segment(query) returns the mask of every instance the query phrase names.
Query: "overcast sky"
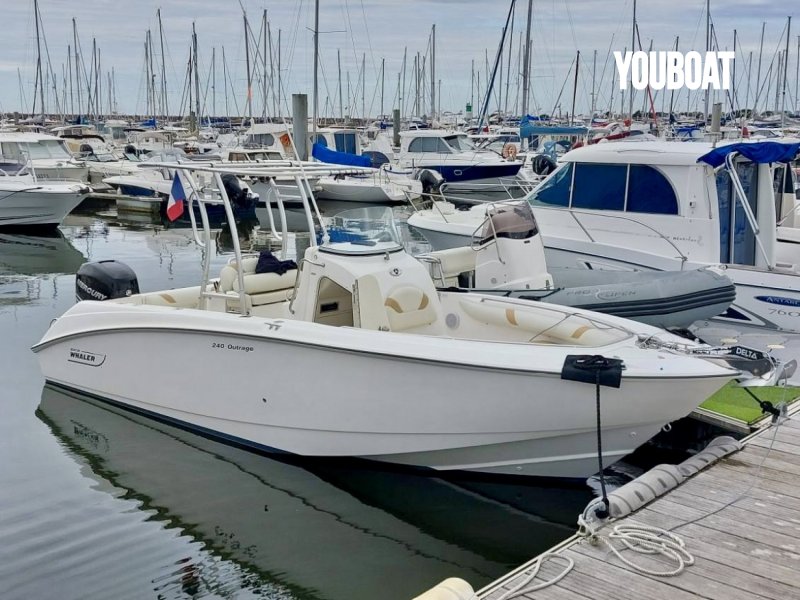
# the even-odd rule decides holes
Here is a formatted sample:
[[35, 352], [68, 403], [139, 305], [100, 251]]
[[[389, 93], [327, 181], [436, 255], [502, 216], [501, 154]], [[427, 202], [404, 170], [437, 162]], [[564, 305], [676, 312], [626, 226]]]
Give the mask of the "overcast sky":
[[[397, 102], [398, 73], [402, 67], [404, 48], [408, 49], [406, 113], [411, 113], [413, 102], [413, 56], [427, 53], [431, 24], [436, 24], [436, 79], [441, 81], [441, 110], [460, 110], [471, 97], [471, 64], [474, 59], [482, 90], [486, 84], [486, 55], [492, 64], [511, 0], [322, 0], [320, 14], [320, 114], [339, 113], [337, 86], [337, 48], [341, 54], [345, 103], [354, 116], [362, 113], [360, 74], [362, 55], [366, 54], [366, 112], [373, 116], [380, 111], [380, 59], [386, 58], [384, 108], [387, 113]], [[228, 72], [228, 107], [232, 114], [243, 114], [247, 91], [242, 11], [235, 0], [39, 0], [43, 28], [53, 70], [57, 73], [59, 100], [63, 105], [63, 78], [68, 44], [72, 45], [72, 17], [76, 22], [85, 65], [89, 68], [93, 37], [100, 48], [104, 111], [107, 103], [107, 73], [114, 67], [117, 107], [121, 113], [144, 113], [146, 106], [144, 66], [144, 33], [149, 27], [154, 34], [156, 71], [161, 71], [156, 12], [161, 6], [164, 34], [169, 111], [176, 114], [182, 102], [192, 23], [196, 22], [204, 113], [209, 113], [215, 102], [218, 115], [225, 111], [222, 52], [224, 46]], [[608, 51], [630, 48], [632, 0], [533, 0], [532, 111], [552, 112], [563, 85], [560, 106], [564, 112], [570, 109], [574, 71], [569, 72], [577, 50], [581, 53], [576, 110], [585, 112], [590, 104], [593, 53], [597, 50], [597, 107], [608, 107], [615, 64]], [[749, 52], [753, 52], [752, 78], [754, 94], [762, 22], [767, 22], [761, 80], [785, 42], [786, 16], [792, 16], [787, 106], [795, 102], [795, 78], [800, 27], [800, 1], [778, 2], [771, 0], [711, 0], [711, 12], [720, 49], [733, 49], [733, 29], [739, 30], [738, 78], [746, 71]], [[275, 48], [281, 30], [281, 67], [286, 97], [295, 92], [312, 92], [314, 0], [242, 1], [255, 36], [260, 33], [262, 10], [267, 9]], [[0, 112], [31, 108], [36, 55], [36, 41], [32, 0], [6, 1], [2, 11], [4, 31], [0, 45]], [[638, 21], [642, 47], [669, 50], [680, 35], [680, 50], [705, 49], [705, 3], [701, 0], [639, 0]], [[518, 43], [525, 25], [527, 1], [517, 0], [508, 107], [514, 109], [518, 95]], [[216, 48], [216, 96], [212, 98], [210, 82], [212, 48]], [[254, 114], [261, 115], [263, 104], [260, 83], [253, 92]], [[768, 97], [765, 86], [760, 95], [774, 105], [774, 76]], [[45, 102], [50, 113], [56, 109], [51, 90]], [[426, 82], [423, 112], [428, 113], [430, 97]], [[685, 92], [675, 100], [681, 110], [687, 105]], [[353, 101], [347, 101], [347, 72]], [[619, 108], [619, 91], [616, 87], [614, 105]], [[744, 102], [745, 89], [739, 88], [740, 104]], [[503, 95], [508, 80], [504, 71]]]

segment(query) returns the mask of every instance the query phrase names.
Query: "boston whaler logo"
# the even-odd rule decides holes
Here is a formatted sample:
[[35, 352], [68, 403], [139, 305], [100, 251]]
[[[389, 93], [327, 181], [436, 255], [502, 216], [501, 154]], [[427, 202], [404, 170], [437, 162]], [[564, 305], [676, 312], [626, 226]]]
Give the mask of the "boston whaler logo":
[[96, 367], [102, 366], [106, 358], [106, 354], [99, 354], [87, 352], [76, 348], [70, 348], [68, 361], [71, 362]]

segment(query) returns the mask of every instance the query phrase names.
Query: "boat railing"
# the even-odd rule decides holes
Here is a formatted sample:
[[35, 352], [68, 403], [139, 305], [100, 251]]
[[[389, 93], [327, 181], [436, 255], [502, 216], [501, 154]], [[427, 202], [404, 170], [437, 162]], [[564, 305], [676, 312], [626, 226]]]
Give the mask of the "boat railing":
[[[569, 208], [568, 212], [589, 240], [594, 243], [598, 241], [590, 232], [590, 231], [581, 221], [579, 214], [586, 216], [608, 218], [621, 220], [632, 223], [645, 229], [650, 232], [654, 233], [660, 239], [667, 243], [678, 255], [674, 257], [681, 260], [681, 271], [688, 260], [688, 256], [682, 252], [676, 244], [661, 232], [652, 226], [631, 217], [613, 214], [609, 214], [605, 212], [600, 215], [596, 212], [584, 211]], [[538, 206], [536, 208], [547, 208]], [[564, 209], [555, 209], [559, 211]]]
[[429, 265], [429, 271], [431, 278], [438, 287], [446, 288], [446, 275], [444, 271], [444, 267], [442, 261], [439, 257], [428, 254], [421, 254], [414, 257], [419, 261]]
[[[163, 168], [174, 169], [188, 187], [186, 200], [189, 217], [195, 241], [203, 250], [203, 277], [200, 289], [200, 309], [208, 309], [208, 300], [218, 298], [227, 301], [232, 299], [231, 294], [219, 292], [211, 280], [210, 273], [212, 233], [206, 207], [210, 205], [222, 205], [230, 228], [237, 271], [239, 310], [243, 316], [249, 316], [251, 308], [248, 303], [244, 283], [244, 270], [241, 266], [243, 257], [232, 204], [222, 180], [222, 175], [249, 176], [268, 179], [271, 192], [275, 194], [281, 220], [282, 250], [286, 241], [286, 226], [285, 211], [281, 209], [285, 197], [275, 183], [276, 179], [293, 179], [298, 192], [296, 196], [302, 204], [307, 220], [311, 246], [316, 245], [314, 217], [318, 220], [324, 241], [329, 237], [317, 206], [308, 178], [301, 168], [279, 168], [263, 166], [259, 169], [243, 169], [229, 166], [221, 167], [182, 163], [152, 163], [142, 165], [146, 168]], [[213, 180], [213, 186], [203, 186], [198, 182], [197, 173], [209, 173]], [[193, 208], [193, 202], [197, 203], [201, 224], [198, 228]], [[271, 218], [271, 229], [277, 233], [274, 223]], [[267, 203], [269, 213], [271, 204]]]

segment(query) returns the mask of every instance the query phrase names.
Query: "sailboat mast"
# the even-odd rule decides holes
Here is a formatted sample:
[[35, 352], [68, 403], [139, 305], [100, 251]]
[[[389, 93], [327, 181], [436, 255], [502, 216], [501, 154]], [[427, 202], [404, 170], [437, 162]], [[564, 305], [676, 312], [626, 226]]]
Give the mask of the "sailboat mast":
[[[318, 110], [318, 77], [319, 55], [319, 0], [315, 0], [314, 36], [314, 57], [313, 80], [313, 109], [312, 132], [312, 139], [316, 141]], [[307, 145], [304, 142], [303, 146]]]
[[247, 82], [247, 113], [252, 127], [253, 123], [252, 106], [252, 83], [250, 65], [249, 40], [248, 35], [248, 22], [246, 13], [243, 14], [244, 26], [244, 32], [245, 50], [246, 60]]
[[147, 39], [149, 51], [149, 60], [150, 82], [149, 88], [151, 93], [152, 99], [151, 107], [152, 111], [151, 116], [155, 122], [157, 115], [156, 86], [155, 84], [156, 78], [153, 62], [153, 48], [151, 31], [148, 28], [147, 33]]
[[278, 31], [277, 56], [277, 80], [278, 78], [277, 95], [278, 110], [277, 113], [279, 117], [281, 113], [282, 101], [282, 85], [281, 62], [281, 28]]
[[[37, 55], [37, 64], [36, 83], [38, 81], [40, 101], [40, 108], [44, 124], [45, 107], [44, 100], [44, 80], [42, 75], [41, 54], [40, 27], [38, 1], [39, 0], [34, 0], [35, 25], [36, 31]], [[35, 104], [35, 95], [34, 97], [34, 106]]]
[[795, 90], [795, 111], [800, 110], [800, 47], [800, 34], [797, 39], [797, 56], [796, 67]]
[[67, 75], [69, 83], [70, 112], [73, 116], [75, 113], [75, 109], [73, 92], [72, 69], [72, 63], [71, 48], [68, 44], [67, 59], [68, 57], [67, 66]]
[[118, 112], [117, 100], [116, 93], [116, 85], [115, 70], [112, 65], [111, 75], [112, 79], [111, 78], [112, 88], [113, 101], [112, 108], [113, 106], [113, 111], [116, 115]]
[[167, 92], [167, 88], [165, 68], [165, 58], [164, 45], [163, 30], [160, 7], [157, 11], [159, 29], [161, 56], [161, 76], [162, 100], [164, 119], [168, 121], [169, 115]]
[[337, 49], [337, 61], [338, 83], [338, 89], [339, 111], [339, 117], [343, 122], [344, 116], [344, 109], [342, 93], [342, 74], [341, 70], [340, 49]]
[[786, 90], [788, 73], [789, 53], [789, 49], [791, 26], [791, 21], [792, 17], [788, 15], [785, 53], [782, 91], [781, 108], [781, 127], [785, 127], [786, 115], [785, 110]]
[[380, 112], [382, 118], [384, 114], [384, 102], [385, 80], [385, 58], [382, 58], [381, 69], [381, 91]]
[[580, 51], [577, 51], [576, 60], [576, 64], [572, 98], [571, 113], [568, 122], [568, 126], [570, 126], [574, 120], [575, 114], [575, 108], [577, 91], [578, 79], [579, 68], [580, 62]]
[[267, 83], [268, 79], [267, 74], [267, 56], [268, 50], [271, 57], [271, 51], [268, 47], [267, 22], [267, 10], [264, 8], [262, 19], [262, 38], [264, 49], [262, 56], [262, 73], [263, 75], [262, 82], [263, 104], [262, 119], [266, 124], [267, 106], [268, 97], [267, 90]]
[[361, 115], [362, 119], [366, 119], [365, 94], [366, 79], [365, 68], [365, 53], [362, 53], [362, 63], [361, 67], [362, 77], [361, 86], [362, 98], [362, 106]]
[[223, 87], [225, 91], [225, 115], [227, 119], [230, 116], [228, 98], [228, 91], [227, 68], [225, 54], [224, 46], [222, 46], [223, 72]]
[[436, 26], [434, 23], [432, 26], [431, 40], [430, 83], [431, 101], [430, 110], [431, 118], [434, 117], [436, 110], [436, 95], [435, 62], [436, 40]]
[[592, 77], [591, 100], [590, 119], [594, 118], [596, 104], [595, 100], [596, 96], [596, 72], [597, 50], [594, 50], [593, 54]]
[[[628, 114], [631, 123], [628, 126], [630, 131], [633, 119], [633, 96], [632, 73], [629, 87], [628, 100], [628, 107], [629, 105]], [[636, 14], [637, 2], [634, 0], [633, 3], [632, 30], [632, 52], [635, 52], [636, 46]]]
[[211, 83], [212, 91], [212, 116], [216, 116], [216, 68], [215, 47], [212, 47], [212, 79]]
[[401, 96], [400, 101], [401, 115], [405, 116], [406, 84], [406, 77], [407, 55], [407, 46], [405, 46], [404, 51], [402, 69], [402, 77]]
[[195, 110], [197, 118], [197, 127], [199, 131], [201, 120], [201, 110], [200, 87], [199, 76], [198, 43], [194, 21], [192, 24], [192, 42], [193, 60], [194, 72], [195, 94]]
[[73, 46], [74, 50], [75, 78], [76, 85], [77, 113], [81, 113], [81, 94], [80, 71], [80, 67], [78, 49], [77, 32], [76, 21], [74, 17], [72, 20], [73, 26], [73, 36], [74, 42]]
[[275, 91], [275, 67], [273, 51], [273, 46], [270, 22], [267, 19], [267, 35], [269, 55], [270, 71], [269, 86], [272, 92], [272, 111], [273, 117], [277, 115], [278, 108], [277, 97]]
[[[672, 119], [674, 107], [674, 98], [675, 92], [673, 88], [670, 94], [669, 117], [671, 123]], [[676, 36], [675, 47], [675, 51], [678, 51], [679, 40], [679, 36]]]
[[529, 101], [530, 79], [529, 75], [530, 73], [531, 51], [530, 45], [531, 39], [532, 13], [532, 6], [533, 0], [529, 0], [528, 4], [525, 47], [523, 66], [523, 87], [521, 111], [523, 115], [528, 114]]
[[470, 99], [470, 106], [474, 111], [475, 89], [475, 74], [474, 59], [472, 59], [471, 64], [471, 81], [470, 94], [471, 92]]
[[733, 36], [733, 47], [734, 57], [732, 67], [732, 74], [731, 79], [732, 83], [731, 100], [731, 110], [732, 116], [735, 116], [735, 112], [738, 106], [737, 90], [736, 81], [737, 83], [736, 74], [736, 60], [737, 44], [738, 38], [736, 29], [734, 29]]
[[508, 114], [509, 102], [509, 93], [511, 78], [511, 64], [514, 42], [514, 25], [516, 9], [512, 13], [511, 28], [510, 26], [511, 35], [509, 41], [507, 61], [506, 76], [505, 100], [502, 108], [504, 113]]
[[[710, 0], [706, 0], [706, 52], [711, 51], [711, 30], [710, 7]], [[705, 123], [709, 113], [709, 104], [710, 92], [706, 88], [704, 98], [704, 108], [703, 119]]]

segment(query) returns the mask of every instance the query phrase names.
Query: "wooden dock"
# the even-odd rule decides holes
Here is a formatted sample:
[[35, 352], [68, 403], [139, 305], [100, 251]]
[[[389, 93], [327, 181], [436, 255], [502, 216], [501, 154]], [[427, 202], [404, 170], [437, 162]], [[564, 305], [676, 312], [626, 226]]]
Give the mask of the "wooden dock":
[[[516, 597], [533, 600], [600, 599], [626, 600], [657, 599], [677, 600], [703, 598], [719, 600], [752, 599], [800, 600], [800, 416], [796, 412], [777, 427], [768, 427], [745, 440], [743, 448], [700, 472], [649, 505], [600, 529], [598, 535], [605, 537], [614, 526], [635, 523], [668, 529], [683, 539], [695, 562], [678, 575], [663, 577], [641, 574], [622, 562], [602, 543], [592, 545], [586, 538], [575, 536], [549, 552], [573, 559], [575, 567], [560, 581], [543, 589]], [[496, 600], [520, 582], [534, 560], [477, 592], [481, 600]], [[666, 571], [676, 565], [660, 556], [638, 554], [624, 549], [623, 556], [649, 570]], [[530, 585], [552, 578], [563, 570], [564, 560], [545, 560], [538, 576]]]

